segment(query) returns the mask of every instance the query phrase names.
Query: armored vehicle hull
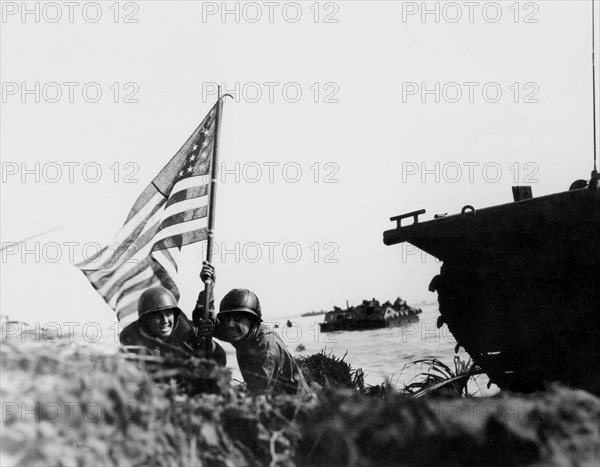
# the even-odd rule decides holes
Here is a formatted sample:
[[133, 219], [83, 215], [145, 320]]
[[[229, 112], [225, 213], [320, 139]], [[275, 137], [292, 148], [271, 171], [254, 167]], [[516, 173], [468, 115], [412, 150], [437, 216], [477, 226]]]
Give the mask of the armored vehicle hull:
[[[397, 217], [398, 227], [384, 232], [384, 242], [387, 246], [407, 241], [444, 262], [440, 274], [431, 281], [430, 290], [437, 291], [440, 314], [438, 327], [446, 323], [456, 340], [499, 387], [525, 392], [541, 389], [546, 382], [556, 380], [600, 394], [600, 192], [594, 179], [589, 187], [477, 210], [470, 206], [463, 208], [462, 213], [419, 223], [418, 216], [421, 212]], [[415, 216], [415, 224], [400, 226], [402, 218]]]
[[355, 307], [350, 307], [345, 310], [338, 308], [325, 314], [325, 322], [319, 324], [321, 332], [348, 331], [376, 329], [400, 326], [404, 324], [420, 320], [418, 316], [422, 311], [421, 309], [408, 306], [405, 302], [398, 298], [394, 304], [388, 302], [381, 306], [378, 301], [374, 300], [370, 301], [365, 300], [362, 305]]

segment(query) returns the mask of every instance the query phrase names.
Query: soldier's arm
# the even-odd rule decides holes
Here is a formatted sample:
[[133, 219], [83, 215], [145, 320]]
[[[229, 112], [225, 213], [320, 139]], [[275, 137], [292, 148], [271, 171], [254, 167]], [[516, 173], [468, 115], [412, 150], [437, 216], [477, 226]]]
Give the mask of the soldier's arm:
[[212, 342], [213, 346], [213, 350], [211, 354], [211, 358], [219, 365], [224, 367], [225, 365], [226, 367], [227, 361], [226, 354], [223, 348], [217, 343], [213, 341]]
[[123, 347], [122, 350], [128, 352], [144, 355], [160, 356], [160, 352], [157, 347], [150, 342], [142, 335], [139, 324], [139, 320], [129, 324], [121, 331], [119, 338], [120, 342]]
[[270, 394], [276, 384], [278, 375], [277, 372], [277, 357], [273, 354], [272, 350], [269, 346], [260, 348], [251, 360], [251, 364], [247, 366], [243, 372], [244, 379], [250, 391], [256, 394]]
[[[198, 325], [200, 321], [204, 316], [204, 309], [206, 296], [204, 289], [200, 291], [194, 310], [192, 314], [192, 321]], [[214, 268], [211, 264], [206, 261], [203, 261], [203, 266], [201, 270], [200, 275], [201, 280], [205, 283], [210, 281], [213, 285], [216, 281], [216, 274]], [[211, 286], [210, 300], [210, 310], [214, 309], [214, 298]]]
[[211, 318], [207, 319], [201, 319], [198, 324], [196, 346], [198, 350], [205, 350], [201, 344], [207, 340], [210, 340], [211, 346], [210, 350], [207, 353], [207, 357], [211, 358], [216, 361], [219, 365], [224, 366], [226, 365], [226, 355], [224, 349], [212, 339], [215, 331], [215, 324]]

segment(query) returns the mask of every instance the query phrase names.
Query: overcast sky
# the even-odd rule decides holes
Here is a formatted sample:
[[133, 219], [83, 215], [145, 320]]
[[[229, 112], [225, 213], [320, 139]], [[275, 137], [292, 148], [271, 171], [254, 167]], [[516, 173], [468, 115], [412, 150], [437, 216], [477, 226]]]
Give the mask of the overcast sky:
[[[217, 83], [235, 97], [225, 101], [221, 135], [221, 170], [216, 219], [217, 300], [233, 287], [246, 287], [258, 293], [267, 317], [285, 317], [376, 297], [384, 301], [400, 295], [412, 304], [437, 298], [426, 289], [441, 264], [407, 246], [383, 246], [382, 233], [393, 226], [389, 217], [425, 207], [427, 220], [437, 213], [456, 213], [467, 203], [478, 208], [512, 201], [511, 185], [532, 185], [534, 196], [566, 190], [575, 179], [589, 178], [592, 165], [591, 1], [522, 2], [227, 2], [28, 2], [2, 2], [1, 43], [1, 241], [4, 248], [1, 266], [1, 313], [32, 322], [96, 321], [106, 325], [116, 318], [73, 264], [112, 240], [140, 192], [175, 153], [215, 103]], [[183, 309], [189, 312], [200, 288], [198, 273], [203, 251], [201, 244], [185, 247], [178, 281]], [[57, 229], [17, 246], [10, 244], [52, 229]]]

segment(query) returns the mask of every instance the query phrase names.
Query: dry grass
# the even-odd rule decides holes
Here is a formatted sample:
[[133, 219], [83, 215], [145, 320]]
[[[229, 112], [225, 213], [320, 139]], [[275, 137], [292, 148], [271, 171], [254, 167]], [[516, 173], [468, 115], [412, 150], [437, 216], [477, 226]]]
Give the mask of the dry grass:
[[[157, 466], [350, 465], [357, 466], [396, 465], [429, 465], [442, 461], [447, 465], [597, 465], [600, 455], [600, 400], [584, 392], [558, 387], [538, 395], [468, 399], [412, 398], [406, 394], [364, 386], [364, 375], [339, 358], [320, 354], [304, 358], [323, 373], [330, 387], [311, 397], [249, 397], [232, 384], [229, 372], [208, 361], [173, 355], [165, 361], [128, 354], [103, 354], [71, 344], [25, 344], [3, 335], [0, 346], [2, 421], [0, 465], [7, 466]], [[365, 397], [368, 391], [380, 397]]]
[[291, 448], [295, 433], [293, 422], [301, 402], [310, 405], [310, 401], [280, 397], [276, 399], [252, 398], [240, 392], [232, 385], [229, 372], [210, 361], [172, 356], [158, 366], [157, 358], [127, 354], [99, 354], [76, 345], [43, 343], [27, 345], [3, 338], [1, 346], [2, 387], [1, 391], [3, 428], [1, 433], [2, 457], [1, 465], [33, 466], [38, 465], [111, 465], [167, 466], [176, 465], [218, 465], [229, 466], [270, 464], [276, 458], [279, 465], [291, 465]]
[[316, 383], [322, 388], [337, 387], [355, 389], [362, 392], [365, 388], [365, 376], [362, 369], [353, 369], [350, 364], [345, 361], [346, 354], [340, 358], [330, 353], [326, 354], [324, 350], [319, 353], [304, 357], [302, 356], [295, 358], [302, 369], [304, 374], [309, 382]]
[[466, 397], [471, 397], [474, 395], [468, 392], [468, 380], [473, 377], [482, 373], [481, 369], [472, 363], [471, 358], [466, 362], [455, 356], [454, 359], [454, 370], [439, 360], [434, 358], [417, 360], [406, 365], [404, 369], [414, 366], [426, 366], [426, 371], [422, 372], [414, 378], [412, 382], [405, 386], [404, 391], [416, 398], [425, 396]]

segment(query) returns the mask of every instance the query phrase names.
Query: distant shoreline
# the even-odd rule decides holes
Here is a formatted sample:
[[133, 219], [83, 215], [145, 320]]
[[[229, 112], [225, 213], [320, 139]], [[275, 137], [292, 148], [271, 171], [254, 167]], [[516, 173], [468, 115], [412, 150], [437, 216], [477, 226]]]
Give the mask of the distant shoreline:
[[[327, 311], [311, 311], [313, 312], [308, 312], [300, 314], [301, 317], [309, 317], [314, 316], [323, 315], [327, 313]], [[434, 306], [438, 304], [437, 301], [423, 301], [419, 303], [414, 305], [415, 307], [424, 306]]]
[[309, 312], [303, 313], [299, 316], [303, 317], [308, 317], [313, 316], [322, 315], [326, 314], [326, 311], [312, 311], [314, 312]]

